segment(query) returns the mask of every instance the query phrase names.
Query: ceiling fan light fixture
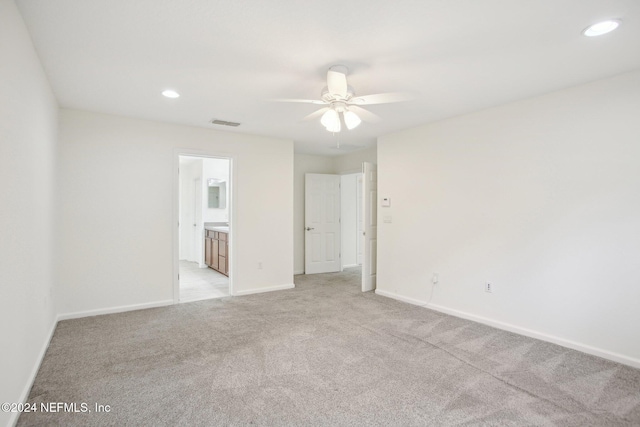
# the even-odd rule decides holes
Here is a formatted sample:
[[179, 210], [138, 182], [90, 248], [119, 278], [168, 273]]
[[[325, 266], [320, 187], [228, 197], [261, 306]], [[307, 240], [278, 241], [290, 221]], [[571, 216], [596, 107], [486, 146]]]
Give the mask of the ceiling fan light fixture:
[[335, 109], [330, 109], [324, 113], [321, 119], [321, 124], [330, 132], [340, 132], [341, 127], [339, 114]]
[[351, 130], [357, 127], [361, 122], [362, 121], [358, 115], [351, 111], [345, 111], [344, 114], [344, 120], [346, 127], [350, 130]]
[[323, 105], [323, 107], [306, 116], [303, 120], [316, 120], [320, 116], [320, 121], [327, 131], [338, 134], [343, 127], [349, 130], [356, 129], [363, 121], [376, 122], [381, 118], [359, 105], [379, 104], [406, 101], [414, 98], [406, 93], [381, 93], [362, 96], [356, 96], [354, 89], [347, 82], [348, 67], [340, 65], [331, 66], [327, 73], [327, 85], [321, 90], [321, 100], [293, 99], [280, 99], [276, 101], [318, 104]]
[[337, 122], [336, 122], [330, 126], [326, 127], [326, 130], [333, 133], [337, 133], [341, 131], [341, 125], [339, 121]]
[[590, 26], [583, 30], [582, 34], [588, 37], [593, 37], [602, 35], [610, 32], [614, 30], [620, 26], [621, 21], [616, 19], [611, 19], [613, 20], [608, 20], [596, 23]]

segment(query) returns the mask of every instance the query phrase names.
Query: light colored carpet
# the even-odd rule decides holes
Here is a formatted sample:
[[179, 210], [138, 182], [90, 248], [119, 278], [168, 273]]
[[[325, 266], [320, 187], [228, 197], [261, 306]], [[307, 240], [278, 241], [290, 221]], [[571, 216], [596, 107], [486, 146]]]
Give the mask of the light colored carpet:
[[640, 425], [640, 370], [564, 348], [360, 291], [358, 270], [343, 273], [295, 277], [296, 289], [212, 300], [60, 322], [29, 396], [29, 402], [86, 402], [92, 410], [95, 403], [112, 406], [110, 413], [24, 413], [17, 425], [114, 426], [269, 425], [378, 426], [521, 426], [525, 425], [592, 426]]

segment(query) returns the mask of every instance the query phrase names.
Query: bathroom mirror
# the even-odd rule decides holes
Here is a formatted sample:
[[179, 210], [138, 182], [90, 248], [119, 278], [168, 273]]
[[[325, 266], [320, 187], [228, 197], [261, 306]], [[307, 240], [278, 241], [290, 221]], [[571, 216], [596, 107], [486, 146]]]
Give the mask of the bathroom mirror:
[[226, 182], [216, 179], [208, 179], [208, 208], [213, 209], [226, 209]]

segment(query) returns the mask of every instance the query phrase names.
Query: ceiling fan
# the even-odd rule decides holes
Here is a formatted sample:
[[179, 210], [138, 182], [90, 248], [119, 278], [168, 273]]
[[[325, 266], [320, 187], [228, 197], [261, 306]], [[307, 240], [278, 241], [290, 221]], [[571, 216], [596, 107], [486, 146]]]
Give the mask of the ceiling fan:
[[310, 103], [326, 106], [306, 116], [303, 120], [311, 120], [321, 116], [320, 123], [330, 132], [336, 133], [341, 131], [343, 125], [350, 130], [358, 126], [362, 121], [377, 122], [381, 117], [361, 107], [363, 105], [368, 105], [399, 102], [408, 100], [412, 97], [405, 93], [384, 93], [361, 96], [356, 96], [352, 87], [347, 84], [348, 67], [341, 65], [334, 65], [327, 71], [327, 86], [321, 91], [321, 100], [289, 99], [280, 99], [276, 101], [287, 102]]

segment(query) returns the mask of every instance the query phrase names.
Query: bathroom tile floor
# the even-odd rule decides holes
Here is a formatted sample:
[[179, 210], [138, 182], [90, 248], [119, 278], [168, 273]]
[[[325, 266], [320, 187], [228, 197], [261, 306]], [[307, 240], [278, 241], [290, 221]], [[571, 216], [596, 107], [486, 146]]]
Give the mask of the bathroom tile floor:
[[229, 291], [229, 281], [228, 277], [209, 268], [199, 268], [198, 263], [180, 260], [179, 264], [180, 272], [180, 302], [188, 302], [206, 299], [230, 296]]

